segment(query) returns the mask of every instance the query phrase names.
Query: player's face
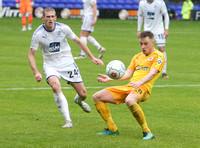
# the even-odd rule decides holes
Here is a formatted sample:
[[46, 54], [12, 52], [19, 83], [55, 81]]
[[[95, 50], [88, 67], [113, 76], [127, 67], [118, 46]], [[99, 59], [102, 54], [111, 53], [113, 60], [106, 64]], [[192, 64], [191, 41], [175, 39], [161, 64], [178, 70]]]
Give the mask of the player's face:
[[45, 14], [46, 15], [42, 17], [43, 21], [44, 21], [44, 25], [47, 30], [50, 31], [54, 30], [55, 26], [55, 22], [57, 18], [55, 11], [46, 11]]
[[154, 43], [155, 43], [154, 39], [150, 39], [149, 37], [144, 37], [146, 38], [140, 38], [140, 40], [139, 40], [141, 48], [143, 53], [147, 56], [153, 52], [154, 52], [155, 47], [154, 49]]

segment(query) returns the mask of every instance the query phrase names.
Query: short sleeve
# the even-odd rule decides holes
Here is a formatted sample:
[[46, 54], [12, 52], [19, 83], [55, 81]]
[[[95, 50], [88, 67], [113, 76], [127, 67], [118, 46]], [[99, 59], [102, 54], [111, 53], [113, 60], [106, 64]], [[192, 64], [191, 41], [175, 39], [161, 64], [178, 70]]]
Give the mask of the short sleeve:
[[157, 55], [156, 56], [156, 57], [153, 64], [152, 64], [151, 68], [156, 68], [159, 72], [162, 71], [163, 65], [164, 67], [165, 59], [165, 58], [163, 54], [161, 53]]
[[39, 43], [38, 39], [37, 34], [34, 33], [32, 37], [30, 49], [35, 50], [37, 50], [38, 49]]
[[134, 56], [131, 61], [128, 67], [128, 69], [130, 69], [134, 71], [135, 71], [135, 64], [136, 56]]
[[65, 25], [64, 30], [66, 34], [66, 37], [70, 38], [72, 41], [74, 39], [76, 35], [75, 34], [71, 29], [69, 26]]

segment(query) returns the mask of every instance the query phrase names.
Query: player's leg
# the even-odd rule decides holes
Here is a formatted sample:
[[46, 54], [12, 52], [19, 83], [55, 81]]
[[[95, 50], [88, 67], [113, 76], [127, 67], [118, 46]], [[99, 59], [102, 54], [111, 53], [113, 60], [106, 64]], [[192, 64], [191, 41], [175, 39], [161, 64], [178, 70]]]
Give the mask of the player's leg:
[[164, 33], [160, 33], [158, 34], [154, 34], [154, 38], [156, 42], [157, 46], [159, 50], [159, 51], [163, 53], [165, 57], [165, 62], [162, 72], [162, 77], [164, 78], [168, 78], [167, 73], [167, 55], [165, 49], [165, 45], [166, 41]]
[[84, 111], [88, 113], [91, 112], [91, 109], [89, 105], [85, 102], [84, 101], [87, 97], [87, 93], [83, 83], [82, 82], [80, 83], [71, 83], [73, 82], [70, 83], [76, 91], [77, 93], [74, 99], [74, 102], [80, 106]]
[[22, 25], [22, 31], [26, 31], [26, 13], [22, 13], [21, 21]]
[[33, 16], [32, 11], [28, 11], [28, 30], [32, 30], [32, 24]]
[[89, 43], [90, 43], [96, 47], [97, 47], [98, 51], [99, 49], [99, 54], [98, 58], [101, 59], [102, 58], [104, 53], [106, 50], [106, 49], [99, 44], [95, 38], [90, 35], [89, 35], [87, 39]]
[[[90, 34], [90, 32], [82, 30], [80, 34], [80, 38], [87, 46], [87, 38]], [[85, 58], [85, 53], [81, 48], [81, 52], [79, 56], [73, 58], [76, 59], [81, 59]]]
[[111, 116], [111, 115], [108, 105], [105, 103], [110, 103], [114, 104], [116, 103], [113, 97], [107, 90], [104, 89], [94, 94], [93, 97], [94, 104], [96, 108], [96, 109], [103, 119], [107, 124], [107, 129], [103, 132], [97, 134], [99, 135], [106, 135], [119, 134], [119, 132]]
[[[91, 32], [93, 32], [94, 28], [94, 26], [91, 26], [92, 17], [90, 16], [85, 16], [83, 20], [82, 26], [81, 27], [80, 38], [87, 46], [87, 39]], [[79, 56], [73, 58], [76, 59], [81, 59], [85, 58], [85, 53], [82, 49], [81, 52]]]
[[65, 97], [62, 92], [60, 82], [58, 77], [56, 76], [52, 76], [48, 78], [47, 81], [52, 88], [52, 89], [54, 93], [54, 97], [56, 104], [64, 118], [65, 118], [66, 124], [62, 127], [65, 128], [73, 127], [71, 118], [70, 117], [69, 112], [68, 103]]
[[[146, 93], [147, 93], [147, 89], [137, 88], [139, 89], [135, 90], [129, 94], [125, 100], [126, 104], [131, 112], [132, 114], [135, 118], [142, 128], [143, 134], [143, 139], [145, 140], [152, 139], [154, 137], [149, 128], [146, 121], [145, 116], [142, 109], [139, 105], [138, 103], [141, 101], [145, 101], [147, 98], [148, 97]], [[143, 99], [145, 100], [142, 100]]]
[[165, 58], [165, 62], [162, 72], [162, 77], [165, 78], [169, 78], [167, 75], [167, 55], [165, 51], [165, 46], [160, 46], [158, 47], [159, 51], [160, 51], [164, 54]]
[[26, 11], [26, 5], [22, 4], [20, 4], [20, 6], [19, 10], [22, 15], [21, 19], [22, 27], [22, 31], [26, 31], [26, 13], [27, 9]]

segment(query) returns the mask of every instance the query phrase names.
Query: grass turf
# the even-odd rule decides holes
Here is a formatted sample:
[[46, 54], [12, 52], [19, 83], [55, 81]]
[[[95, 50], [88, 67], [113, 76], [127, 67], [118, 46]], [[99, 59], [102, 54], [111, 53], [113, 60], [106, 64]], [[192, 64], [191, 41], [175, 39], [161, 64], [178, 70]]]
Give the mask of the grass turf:
[[[125, 104], [117, 106], [109, 104], [112, 116], [121, 134], [117, 136], [100, 136], [95, 134], [101, 132], [106, 125], [95, 109], [92, 100], [92, 95], [101, 88], [94, 87], [105, 87], [127, 83], [129, 81], [121, 82], [111, 82], [104, 84], [96, 82], [97, 73], [105, 73], [105, 67], [108, 62], [115, 59], [123, 61], [127, 67], [133, 55], [141, 51], [136, 35], [137, 25], [137, 20], [125, 20], [127, 21], [104, 19], [99, 19], [95, 27], [95, 32], [92, 34], [107, 50], [103, 59], [105, 66], [101, 67], [94, 65], [88, 57], [82, 60], [76, 60], [86, 87], [90, 87], [87, 89], [88, 95], [87, 102], [91, 105], [92, 113], [84, 113], [73, 101], [76, 92], [61, 80], [62, 86], [69, 88], [62, 90], [68, 100], [71, 117], [73, 121], [74, 127], [69, 129], [64, 129], [60, 128], [64, 125], [64, 120], [56, 106], [54, 101], [52, 92], [44, 79], [39, 83], [35, 82], [34, 77], [30, 68], [27, 57], [33, 32], [42, 22], [40, 19], [33, 18], [33, 31], [21, 32], [21, 23], [19, 18], [2, 18], [0, 21], [0, 43], [1, 47], [0, 62], [1, 60], [0, 83], [0, 147], [61, 147], [86, 148], [95, 147], [99, 148], [108, 147], [177, 147], [199, 147], [200, 144], [199, 139], [200, 137], [198, 129], [200, 129], [199, 121], [200, 109], [200, 93], [199, 89], [200, 85], [200, 74], [199, 63], [200, 54], [199, 50], [200, 22], [179, 21], [170, 23], [169, 37], [167, 39], [166, 50], [168, 58], [168, 71], [169, 79], [158, 79], [153, 90], [152, 94], [146, 102], [140, 104], [145, 114], [148, 125], [154, 134], [156, 139], [148, 141], [143, 141], [140, 127], [127, 108]], [[81, 25], [81, 19], [58, 19], [58, 21], [69, 25], [75, 33], [79, 36]], [[42, 58], [41, 51], [37, 50], [36, 59], [38, 68], [42, 73]], [[71, 46], [73, 55], [77, 56], [81, 51], [74, 42], [68, 39]], [[96, 48], [89, 44], [88, 45], [93, 54], [97, 57], [98, 53]], [[10, 88], [27, 88], [25, 89], [10, 90]], [[50, 89], [30, 89], [28, 88], [48, 88]], [[165, 87], [157, 87], [161, 85]]]

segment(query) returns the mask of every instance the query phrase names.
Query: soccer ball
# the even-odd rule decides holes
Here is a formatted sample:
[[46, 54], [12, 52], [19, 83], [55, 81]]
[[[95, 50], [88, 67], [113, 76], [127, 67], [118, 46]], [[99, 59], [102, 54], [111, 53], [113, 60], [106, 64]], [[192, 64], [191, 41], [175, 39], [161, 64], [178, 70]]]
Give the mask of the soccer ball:
[[109, 62], [106, 67], [106, 72], [109, 77], [113, 79], [119, 79], [123, 77], [125, 73], [126, 69], [124, 63], [120, 62], [122, 61], [116, 60], [112, 60], [114, 61]]

